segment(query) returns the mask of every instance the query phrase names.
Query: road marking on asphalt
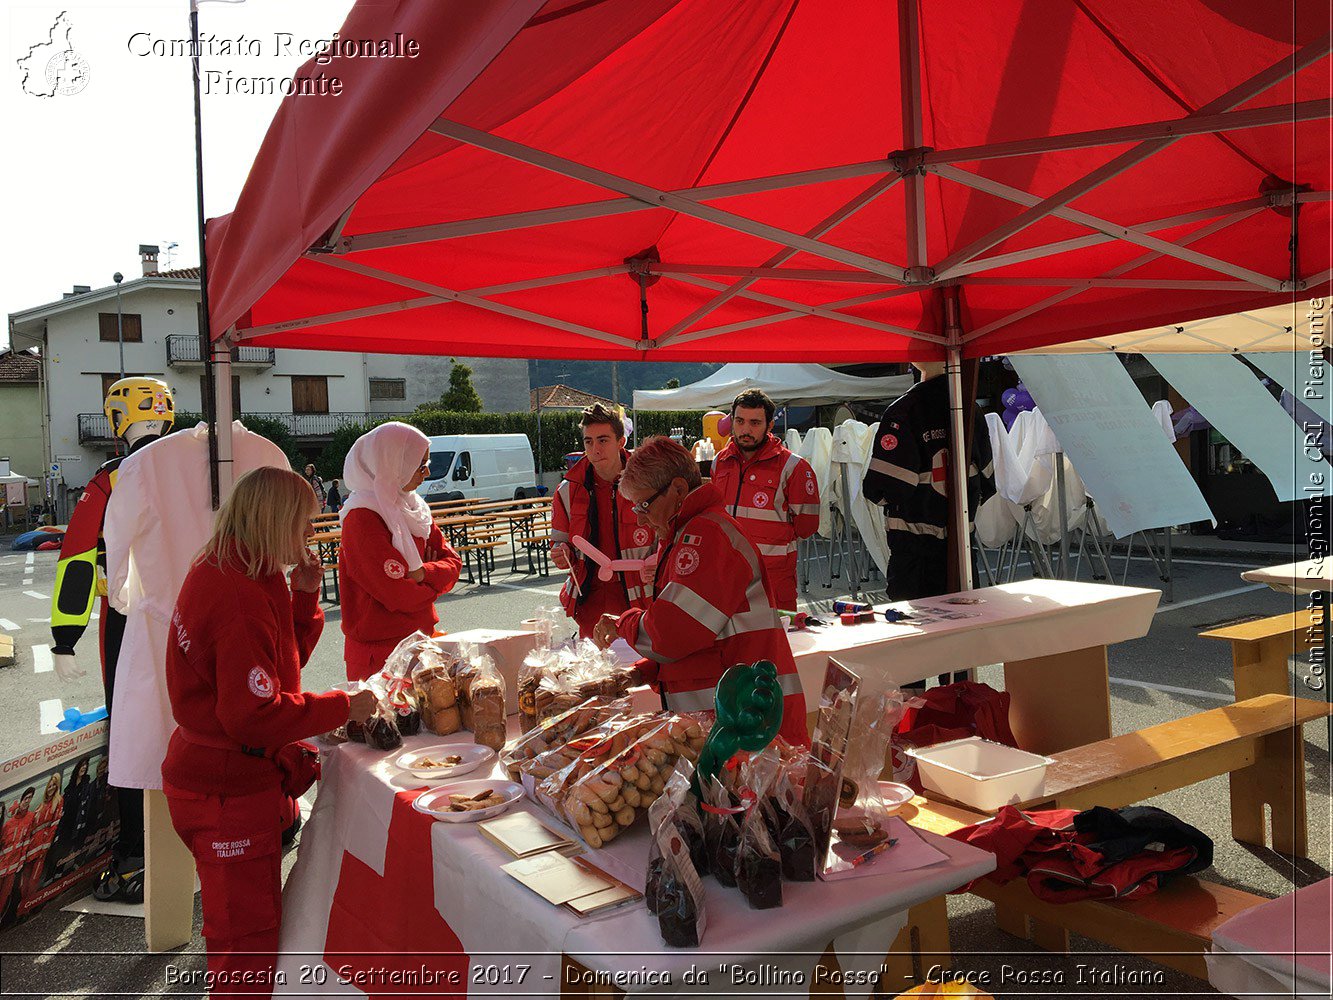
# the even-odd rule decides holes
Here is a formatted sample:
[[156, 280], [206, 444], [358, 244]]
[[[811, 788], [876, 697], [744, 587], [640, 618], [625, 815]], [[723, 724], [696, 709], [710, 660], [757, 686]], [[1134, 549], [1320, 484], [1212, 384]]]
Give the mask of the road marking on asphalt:
[[543, 586], [512, 584], [500, 582], [493, 582], [488, 585], [476, 585], [475, 589], [467, 591], [467, 595], [484, 593], [489, 588], [525, 591], [554, 595], [560, 592], [561, 586]]
[[44, 623], [49, 624], [51, 620], [48, 616], [48, 618], [29, 618], [28, 621], [30, 623]]
[[58, 723], [63, 721], [64, 715], [63, 703], [61, 698], [42, 700], [39, 706], [39, 732], [44, 735], [51, 735], [59, 732]]
[[27, 577], [22, 580], [22, 585], [27, 586], [31, 586], [33, 583], [33, 577]]
[[35, 553], [29, 552], [26, 557], [25, 564], [25, 568], [30, 569], [34, 566]]
[[1159, 614], [1221, 599], [1260, 590], [1270, 589], [1266, 584], [1255, 584], [1237, 588], [1163, 606], [1158, 608], [1154, 614]]
[[17, 624], [7, 619], [0, 618], [0, 629], [3, 629], [7, 631], [16, 631], [20, 628]]
[[25, 596], [35, 599], [45, 601], [49, 601], [51, 596], [34, 591], [28, 590], [30, 591], [24, 591]]
[[1195, 697], [1229, 703], [1235, 700], [1233, 695], [1204, 691], [1124, 678], [1109, 677], [1111, 683], [1168, 693]]
[[34, 645], [32, 649], [35, 673], [43, 673], [52, 672], [54, 668], [52, 649], [49, 645]]

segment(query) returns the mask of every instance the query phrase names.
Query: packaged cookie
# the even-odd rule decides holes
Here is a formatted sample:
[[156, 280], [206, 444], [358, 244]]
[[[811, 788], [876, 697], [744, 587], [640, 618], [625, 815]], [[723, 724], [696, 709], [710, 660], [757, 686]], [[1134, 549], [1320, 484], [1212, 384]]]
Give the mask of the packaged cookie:
[[698, 947], [702, 942], [706, 926], [705, 899], [704, 890], [677, 821], [678, 812], [668, 809], [653, 830], [645, 889], [645, 898], [649, 910], [658, 920], [659, 932], [665, 944], [675, 947]]
[[778, 761], [776, 753], [765, 752], [750, 759], [744, 774], [746, 793], [743, 798], [748, 808], [740, 816], [740, 828], [736, 859], [735, 881], [752, 908], [764, 909], [782, 906], [781, 872], [782, 868], [780, 854], [770, 830], [770, 809], [765, 809], [765, 803], [777, 773]]
[[475, 742], [499, 751], [505, 744], [506, 720], [505, 702], [506, 694], [504, 678], [489, 657], [481, 657], [469, 677], [464, 724], [473, 731]]
[[740, 840], [740, 828], [738, 818], [745, 810], [742, 800], [729, 786], [734, 780], [735, 771], [723, 771], [722, 776], [714, 775], [701, 782], [703, 797], [700, 807], [709, 870], [723, 886], [736, 886], [735, 874]]
[[770, 794], [762, 800], [771, 835], [778, 847], [784, 877], [791, 881], [814, 881], [818, 873], [817, 838], [802, 797], [800, 778], [804, 770], [804, 763], [798, 757], [783, 761]]
[[558, 716], [543, 722], [507, 746], [501, 754], [501, 760], [512, 780], [519, 781], [521, 765], [549, 750], [562, 745], [591, 729], [611, 719], [627, 715], [629, 710], [629, 701], [612, 701], [599, 698], [590, 700]]

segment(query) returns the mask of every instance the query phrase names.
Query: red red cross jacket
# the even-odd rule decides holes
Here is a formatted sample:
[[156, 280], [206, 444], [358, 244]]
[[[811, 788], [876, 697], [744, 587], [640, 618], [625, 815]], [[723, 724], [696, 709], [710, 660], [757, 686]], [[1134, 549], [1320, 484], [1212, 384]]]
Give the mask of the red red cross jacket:
[[797, 542], [816, 533], [819, 522], [820, 499], [816, 477], [810, 465], [770, 434], [754, 457], [745, 463], [734, 441], [730, 441], [713, 462], [712, 483], [719, 491], [728, 512], [736, 519], [745, 535], [758, 548], [774, 590], [779, 610], [797, 610]]
[[[27, 850], [33, 830], [36, 824], [36, 813], [30, 808], [18, 816], [12, 812], [6, 816], [3, 828], [0, 832], [0, 877], [16, 874], [21, 870], [27, 858]], [[14, 811], [18, 800], [8, 808]]]
[[167, 648], [166, 682], [176, 724], [161, 771], [168, 786], [207, 795], [244, 795], [278, 785], [281, 773], [271, 759], [245, 752], [244, 747], [273, 752], [290, 743], [332, 730], [347, 721], [350, 703], [345, 692], [307, 693], [301, 689], [301, 670], [316, 645], [324, 624], [316, 593], [292, 592], [281, 573], [251, 580], [240, 570], [201, 560], [189, 570], [176, 602]]
[[372, 510], [362, 508], [349, 511], [343, 520], [338, 560], [343, 633], [349, 638], [365, 644], [396, 642], [418, 630], [431, 635], [439, 619], [434, 604], [440, 595], [452, 589], [459, 577], [462, 560], [433, 525], [428, 539], [413, 538], [423, 558], [428, 549], [444, 553], [440, 559], [422, 563], [424, 579], [418, 583], [409, 576], [402, 554], [393, 546], [391, 533], [380, 516]]
[[[611, 485], [615, 505], [614, 539], [603, 539], [595, 536], [591, 507], [595, 473], [588, 459], [582, 457], [565, 475], [557, 487], [553, 501], [551, 543], [569, 545], [571, 552], [571, 571], [560, 592], [560, 601], [567, 614], [583, 625], [588, 613], [596, 613], [588, 629], [600, 614], [600, 608], [592, 607], [585, 613], [584, 603], [589, 592], [590, 562], [573, 548], [572, 537], [578, 535], [592, 542], [611, 559], [646, 559], [656, 546], [652, 530], [638, 524], [630, 503], [619, 495], [617, 482]], [[617, 574], [618, 579], [610, 582], [623, 587], [626, 607], [646, 608], [651, 590], [638, 575]], [[622, 461], [628, 461], [629, 453], [622, 451]]]
[[745, 538], [735, 520], [725, 512], [722, 498], [715, 487], [707, 483], [689, 494], [675, 522], [675, 535], [660, 548], [655, 595], [646, 611], [631, 608], [620, 617], [618, 631], [647, 660], [639, 664], [646, 679], [666, 695], [668, 707], [676, 712], [712, 710], [714, 689], [723, 672], [734, 665], [768, 659], [775, 664], [784, 694], [784, 713], [781, 735], [794, 745], [809, 745], [804, 696], [782, 620], [774, 608], [768, 582], [754, 545]]

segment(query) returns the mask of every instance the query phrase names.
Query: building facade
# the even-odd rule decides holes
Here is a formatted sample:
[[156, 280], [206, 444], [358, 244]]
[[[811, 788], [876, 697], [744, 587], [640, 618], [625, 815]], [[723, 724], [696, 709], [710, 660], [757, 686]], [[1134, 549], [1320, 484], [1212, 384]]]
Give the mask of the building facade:
[[[34, 480], [41, 480], [47, 463], [43, 443], [42, 423], [41, 360], [31, 351], [0, 351], [0, 472], [4, 471], [4, 459], [12, 473]], [[29, 491], [29, 501], [36, 500], [40, 494], [34, 489]]]
[[[178, 414], [202, 414], [203, 359], [198, 334], [199, 269], [157, 272], [156, 248], [144, 246], [143, 276], [98, 289], [78, 286], [60, 300], [9, 315], [10, 340], [15, 350], [35, 349], [40, 353], [46, 394], [38, 411], [48, 462], [58, 463], [66, 486], [81, 486], [116, 449], [101, 407], [107, 388], [124, 374], [158, 377], [172, 386]], [[313, 457], [340, 427], [412, 411], [421, 402], [440, 397], [448, 385], [449, 359], [241, 346], [232, 353], [232, 403], [237, 416], [260, 416], [286, 424], [302, 451]], [[526, 361], [475, 361], [474, 382], [487, 408], [526, 410], [528, 391]]]

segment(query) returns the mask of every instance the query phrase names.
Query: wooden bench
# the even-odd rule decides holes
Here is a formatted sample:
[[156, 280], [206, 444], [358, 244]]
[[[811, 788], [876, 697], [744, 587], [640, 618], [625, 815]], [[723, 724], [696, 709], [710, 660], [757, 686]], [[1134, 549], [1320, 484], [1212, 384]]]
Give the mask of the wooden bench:
[[1088, 808], [1094, 805], [1119, 808], [1223, 774], [1231, 774], [1232, 834], [1239, 841], [1265, 847], [1265, 805], [1271, 810], [1271, 846], [1275, 851], [1304, 857], [1308, 851], [1302, 725], [1328, 716], [1326, 704], [1281, 694], [1267, 694], [1052, 755], [1042, 796], [1020, 804], [1019, 808]]
[[[1123, 902], [1091, 900], [1058, 904], [1047, 903], [1032, 894], [1023, 878], [1001, 886], [983, 878], [973, 885], [971, 892], [995, 904], [997, 927], [1049, 951], [1067, 953], [1071, 931], [1131, 954], [1139, 955], [1202, 980], [1208, 979], [1204, 956], [1210, 949], [1213, 930], [1236, 914], [1267, 901], [1264, 897], [1188, 876], [1178, 876], [1157, 892], [1143, 899]], [[898, 814], [913, 826], [944, 835], [987, 818], [957, 806], [916, 798]]]
[[1201, 632], [1200, 637], [1231, 642], [1235, 696], [1237, 701], [1263, 694], [1287, 694], [1290, 690], [1289, 656], [1309, 649], [1312, 644], [1312, 619], [1311, 610], [1307, 609]]

